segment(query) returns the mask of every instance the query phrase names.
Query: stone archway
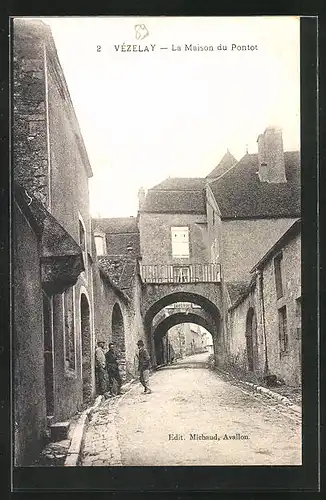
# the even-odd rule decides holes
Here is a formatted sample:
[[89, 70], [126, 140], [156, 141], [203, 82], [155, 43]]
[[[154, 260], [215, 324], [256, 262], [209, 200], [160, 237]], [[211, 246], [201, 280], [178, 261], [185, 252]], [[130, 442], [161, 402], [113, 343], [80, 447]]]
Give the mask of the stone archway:
[[112, 322], [111, 327], [112, 337], [112, 341], [115, 345], [117, 350], [119, 361], [119, 367], [122, 379], [125, 380], [126, 378], [126, 357], [125, 336], [125, 332], [123, 316], [119, 303], [115, 303], [112, 312]]
[[248, 370], [251, 372], [255, 372], [257, 369], [258, 350], [257, 341], [257, 326], [256, 317], [254, 309], [250, 307], [247, 313], [246, 322], [246, 348], [247, 354]]
[[88, 300], [85, 294], [82, 292], [80, 300], [80, 329], [81, 333], [82, 355], [82, 372], [83, 394], [83, 404], [90, 402], [92, 397], [92, 374], [91, 351], [91, 336], [90, 313], [90, 309]]
[[[204, 328], [210, 335], [213, 340], [213, 334], [216, 334], [216, 329], [217, 325], [198, 315], [193, 313], [176, 313], [167, 317], [157, 324], [152, 333], [154, 340], [156, 361], [157, 365], [165, 364], [167, 360], [165, 354], [166, 350], [170, 347], [166, 344], [168, 334], [171, 328], [178, 325], [183, 325], [187, 323], [199, 325]], [[185, 346], [187, 345], [186, 341], [184, 338]], [[180, 338], [178, 342], [182, 342]]]
[[[156, 338], [153, 331], [153, 319], [163, 308], [171, 304], [179, 302], [186, 302], [198, 305], [204, 310], [211, 319], [209, 323], [203, 318], [196, 314], [190, 315], [174, 315], [167, 318], [167, 324], [172, 321], [170, 328], [175, 320], [177, 324], [189, 322], [198, 324], [205, 327], [211, 333], [213, 340], [214, 356], [218, 361], [220, 354], [223, 358], [222, 319], [220, 311], [216, 305], [207, 298], [201, 295], [191, 292], [176, 292], [162, 297], [150, 306], [145, 315], [145, 325], [146, 333], [151, 341], [151, 354], [153, 366], [157, 366], [156, 354], [160, 352], [162, 348], [160, 337], [163, 337], [162, 333]], [[160, 324], [160, 332], [165, 331]]]

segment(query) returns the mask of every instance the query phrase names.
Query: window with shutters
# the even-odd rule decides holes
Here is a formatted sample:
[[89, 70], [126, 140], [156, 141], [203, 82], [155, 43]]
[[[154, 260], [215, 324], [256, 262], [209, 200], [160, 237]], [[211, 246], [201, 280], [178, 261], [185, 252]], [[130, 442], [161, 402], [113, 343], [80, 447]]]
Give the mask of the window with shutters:
[[189, 258], [189, 227], [171, 227], [172, 250], [172, 258]]

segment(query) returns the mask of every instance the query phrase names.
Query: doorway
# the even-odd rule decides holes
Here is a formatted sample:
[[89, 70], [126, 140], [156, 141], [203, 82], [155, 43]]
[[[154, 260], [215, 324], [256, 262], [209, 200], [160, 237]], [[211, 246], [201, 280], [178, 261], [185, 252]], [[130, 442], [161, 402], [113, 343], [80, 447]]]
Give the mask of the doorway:
[[53, 344], [52, 300], [43, 292], [43, 320], [44, 342], [44, 367], [45, 385], [46, 407], [46, 414], [49, 418], [54, 415], [54, 367]]
[[85, 294], [81, 294], [80, 311], [81, 331], [82, 353], [82, 371], [83, 393], [83, 403], [90, 403], [92, 396], [92, 381], [91, 358], [91, 339], [90, 316], [90, 310], [88, 300]]
[[112, 323], [111, 327], [112, 331], [112, 341], [115, 345], [117, 350], [119, 367], [122, 380], [126, 380], [127, 376], [126, 365], [126, 358], [125, 335], [124, 324], [122, 312], [120, 307], [118, 303], [115, 303], [112, 313]]
[[249, 308], [247, 315], [246, 324], [246, 344], [248, 367], [248, 371], [254, 372], [257, 368], [257, 359], [258, 355], [257, 348], [257, 327], [256, 316], [253, 308]]

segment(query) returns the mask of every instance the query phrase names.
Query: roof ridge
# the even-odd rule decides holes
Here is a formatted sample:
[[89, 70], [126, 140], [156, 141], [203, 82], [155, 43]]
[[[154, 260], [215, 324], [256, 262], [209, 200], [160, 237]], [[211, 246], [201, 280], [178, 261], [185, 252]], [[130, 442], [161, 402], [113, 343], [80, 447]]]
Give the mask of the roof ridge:
[[181, 191], [194, 192], [198, 191], [198, 192], [205, 188], [204, 187], [203, 185], [203, 188], [184, 189], [180, 188], [181, 189], [168, 188], [160, 189], [150, 188], [149, 191], [170, 191], [168, 192], [175, 191]]
[[213, 178], [212, 181], [207, 181], [211, 183], [220, 179], [231, 170], [240, 163], [245, 156], [251, 156], [249, 155], [251, 154], [247, 153], [238, 161], [222, 174], [218, 177], [217, 178]]

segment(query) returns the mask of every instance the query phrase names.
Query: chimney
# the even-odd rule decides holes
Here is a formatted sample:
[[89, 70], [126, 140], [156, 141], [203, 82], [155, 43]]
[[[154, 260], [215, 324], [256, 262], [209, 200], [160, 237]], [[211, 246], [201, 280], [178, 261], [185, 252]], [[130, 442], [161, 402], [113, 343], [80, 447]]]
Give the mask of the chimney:
[[142, 187], [141, 187], [138, 192], [139, 208], [139, 210], [143, 207], [146, 195], [145, 193], [145, 189]]
[[287, 182], [285, 174], [285, 168], [283, 144], [282, 133], [281, 129], [276, 127], [268, 127], [263, 134], [259, 135], [257, 140], [258, 144], [258, 157], [259, 177], [261, 182], [278, 183], [283, 183]]

